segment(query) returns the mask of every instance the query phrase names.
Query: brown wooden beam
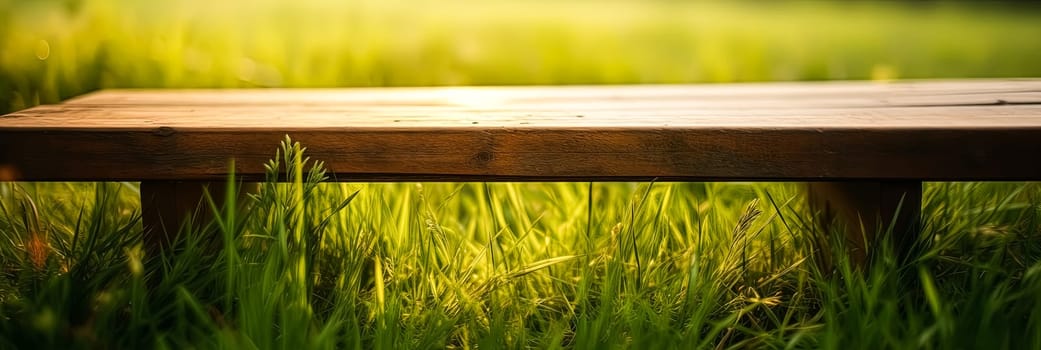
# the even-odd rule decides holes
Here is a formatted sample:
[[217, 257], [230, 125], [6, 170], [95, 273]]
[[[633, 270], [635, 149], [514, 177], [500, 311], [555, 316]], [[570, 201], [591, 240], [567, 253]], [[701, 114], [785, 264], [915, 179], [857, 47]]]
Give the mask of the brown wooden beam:
[[811, 208], [818, 216], [819, 227], [826, 233], [835, 232], [835, 228], [845, 232], [851, 258], [856, 265], [864, 265], [877, 248], [883, 233], [892, 228], [890, 241], [896, 254], [903, 259], [909, 253], [919, 233], [921, 217], [922, 182], [913, 180], [896, 181], [808, 182], [808, 197]]

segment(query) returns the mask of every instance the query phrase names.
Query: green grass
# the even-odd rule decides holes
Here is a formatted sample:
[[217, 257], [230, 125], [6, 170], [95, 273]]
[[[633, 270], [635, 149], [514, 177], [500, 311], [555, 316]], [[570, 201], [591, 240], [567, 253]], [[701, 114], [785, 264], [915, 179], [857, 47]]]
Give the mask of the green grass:
[[[926, 183], [921, 254], [903, 263], [884, 250], [864, 269], [851, 267], [842, 235], [812, 231], [799, 183], [473, 183], [383, 184], [319, 183], [321, 167], [303, 163], [299, 148], [272, 146], [273, 170], [290, 174], [291, 182], [263, 184], [259, 193], [227, 208], [199, 207], [217, 213], [218, 222], [181, 233], [175, 247], [160, 254], [143, 249], [137, 184], [0, 183], [0, 349], [13, 348], [744, 348], [1041, 348], [1041, 185], [1034, 183]], [[1041, 34], [1036, 5], [871, 2], [487, 1], [368, 1], [294, 0], [148, 2], [124, 0], [0, 1], [0, 112], [48, 103], [105, 87], [248, 87], [729, 82], [733, 81], [1041, 76]]]
[[927, 183], [925, 190], [925, 248], [920, 256], [902, 264], [883, 248], [873, 263], [861, 270], [851, 266], [840, 234], [827, 235], [811, 230], [798, 183], [495, 183], [373, 184], [323, 183], [320, 164], [303, 164], [299, 146], [285, 146], [269, 165], [273, 175], [289, 173], [289, 183], [264, 182], [259, 193], [227, 208], [206, 207], [220, 218], [204, 229], [183, 231], [173, 249], [149, 256], [142, 251], [136, 185], [121, 183], [74, 187], [64, 184], [3, 184], [0, 188], [0, 262], [0, 347], [9, 348], [532, 348], [1041, 348], [1041, 187], [1034, 183]]

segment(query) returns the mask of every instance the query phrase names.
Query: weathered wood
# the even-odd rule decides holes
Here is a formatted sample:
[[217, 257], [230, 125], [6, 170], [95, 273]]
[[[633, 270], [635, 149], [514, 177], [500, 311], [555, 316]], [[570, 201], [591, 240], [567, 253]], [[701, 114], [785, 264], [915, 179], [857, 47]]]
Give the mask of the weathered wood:
[[308, 147], [311, 156], [324, 160], [337, 180], [621, 180], [644, 179], [711, 180], [844, 180], [848, 179], [1017, 180], [1041, 178], [1041, 163], [1025, 162], [1041, 150], [1041, 80], [974, 80], [884, 84], [847, 82], [669, 86], [438, 88], [291, 90], [131, 90], [98, 92], [60, 105], [41, 106], [0, 117], [0, 165], [5, 177], [21, 180], [224, 180], [229, 157], [239, 160], [237, 172], [249, 180], [263, 177], [263, 165], [287, 133]]
[[347, 92], [341, 89], [166, 90], [134, 90], [106, 91], [85, 95], [65, 102], [80, 105], [157, 105], [180, 106], [340, 106], [420, 108], [442, 107], [526, 109], [559, 106], [588, 109], [607, 104], [614, 106], [652, 104], [652, 108], [667, 106], [730, 107], [742, 109], [757, 105], [783, 105], [814, 108], [843, 107], [915, 106], [945, 104], [995, 104], [1002, 100], [1009, 103], [1038, 102], [1037, 79], [1016, 79], [1012, 80], [966, 80], [882, 83], [856, 82], [771, 83], [690, 85], [567, 86], [541, 87], [512, 86], [508, 87], [416, 88], [352, 88]]
[[338, 105], [334, 106], [255, 106], [251, 105], [231, 106], [184, 106], [90, 105], [68, 104], [40, 106], [0, 117], [0, 126], [5, 130], [21, 130], [42, 131], [54, 129], [90, 131], [123, 130], [162, 132], [177, 131], [190, 132], [235, 129], [265, 130], [280, 129], [305, 131], [343, 129], [374, 129], [407, 131], [425, 129], [457, 129], [475, 132], [488, 129], [605, 128], [619, 127], [669, 129], [851, 129], [1004, 128], [1037, 127], [1041, 101], [1035, 104], [978, 105], [956, 106], [804, 108], [788, 107], [771, 104], [755, 105], [756, 101], [749, 101], [733, 107], [672, 106], [656, 103], [615, 106], [609, 103], [574, 106], [505, 106], [493, 109], [444, 106], [423, 107]]
[[236, 173], [251, 181], [263, 178], [263, 163], [271, 157], [287, 133], [307, 147], [311, 156], [324, 161], [337, 180], [423, 179], [458, 180], [611, 180], [659, 178], [665, 180], [797, 180], [892, 179], [955, 180], [1020, 180], [1041, 178], [1041, 163], [1026, 161], [1041, 153], [1041, 127], [973, 129], [817, 129], [665, 128], [498, 128], [476, 129], [431, 127], [404, 130], [363, 128], [299, 130], [270, 129], [222, 130], [96, 130], [0, 131], [0, 157], [16, 174], [16, 179], [58, 181], [223, 180], [228, 172], [228, 158], [236, 158]]
[[819, 217], [820, 229], [829, 232], [836, 229], [846, 233], [846, 240], [852, 261], [861, 265], [866, 262], [869, 252], [882, 243], [885, 232], [889, 234], [889, 241], [897, 256], [907, 256], [909, 250], [918, 236], [921, 226], [922, 182], [913, 180], [891, 181], [814, 182], [808, 182], [808, 196], [811, 207]]

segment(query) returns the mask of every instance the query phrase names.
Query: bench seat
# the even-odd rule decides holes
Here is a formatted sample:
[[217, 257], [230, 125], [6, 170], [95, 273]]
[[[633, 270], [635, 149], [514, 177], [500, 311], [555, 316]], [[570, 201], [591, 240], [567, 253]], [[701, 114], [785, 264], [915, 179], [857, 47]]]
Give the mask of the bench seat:
[[140, 181], [175, 196], [185, 191], [157, 185], [177, 181], [224, 181], [229, 171], [229, 159], [235, 158], [235, 173], [247, 181], [263, 179], [264, 164], [287, 134], [308, 148], [308, 154], [325, 162], [335, 181], [405, 181], [682, 180], [705, 181], [759, 180], [802, 181], [837, 184], [824, 197], [833, 203], [863, 197], [861, 188], [871, 193], [891, 191], [894, 195], [855, 199], [852, 211], [895, 207], [892, 201], [904, 199], [925, 180], [1041, 180], [1041, 164], [1034, 158], [1041, 153], [1041, 79], [988, 79], [945, 81], [771, 83], [712, 85], [682, 85], [301, 89], [206, 90], [104, 90], [58, 104], [39, 106], [0, 117], [0, 181]]

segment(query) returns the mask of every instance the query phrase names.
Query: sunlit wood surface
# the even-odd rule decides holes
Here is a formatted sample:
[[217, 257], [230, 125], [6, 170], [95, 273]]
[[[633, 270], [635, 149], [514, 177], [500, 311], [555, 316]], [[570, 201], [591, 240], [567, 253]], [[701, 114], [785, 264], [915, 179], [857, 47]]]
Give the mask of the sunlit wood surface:
[[1041, 79], [959, 81], [772, 83], [755, 84], [438, 88], [375, 88], [304, 90], [110, 90], [93, 93], [56, 105], [40, 106], [0, 117], [0, 178], [26, 180], [126, 180], [217, 179], [225, 177], [234, 157], [238, 174], [254, 179], [262, 176], [264, 164], [287, 134], [307, 147], [312, 158], [324, 161], [338, 180], [603, 180], [648, 179], [724, 180], [739, 179], [790, 180], [906, 179], [943, 180], [1012, 180], [1041, 178], [1041, 167], [1035, 159], [1041, 152]]

